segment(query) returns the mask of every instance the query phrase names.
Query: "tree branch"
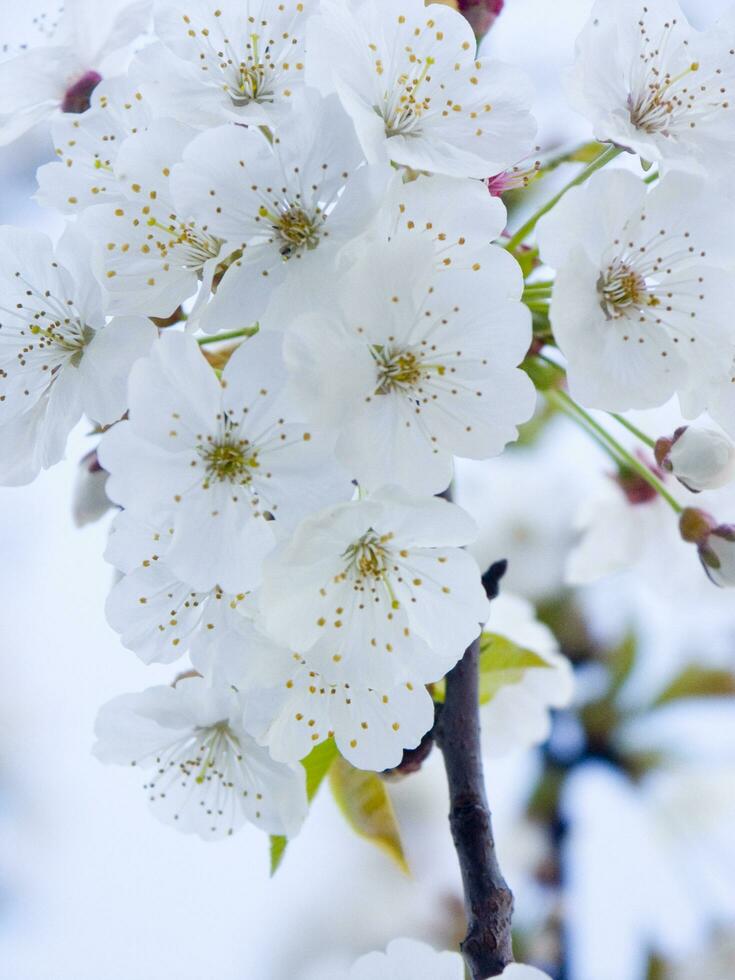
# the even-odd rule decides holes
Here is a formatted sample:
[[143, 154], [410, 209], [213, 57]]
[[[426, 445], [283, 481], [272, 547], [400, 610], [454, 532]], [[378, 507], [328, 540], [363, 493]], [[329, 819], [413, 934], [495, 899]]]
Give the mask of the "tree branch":
[[[444, 756], [450, 799], [449, 823], [462, 875], [469, 932], [460, 946], [473, 980], [482, 980], [500, 975], [508, 964], [513, 961], [511, 927], [513, 896], [502, 875], [496, 855], [491, 818], [485, 791], [480, 738], [478, 672], [480, 643], [479, 638], [467, 650], [462, 659], [447, 676], [445, 700], [438, 714], [435, 730], [435, 739]], [[499, 590], [498, 584], [507, 567], [507, 562], [497, 562], [482, 578], [489, 598], [495, 598]]]

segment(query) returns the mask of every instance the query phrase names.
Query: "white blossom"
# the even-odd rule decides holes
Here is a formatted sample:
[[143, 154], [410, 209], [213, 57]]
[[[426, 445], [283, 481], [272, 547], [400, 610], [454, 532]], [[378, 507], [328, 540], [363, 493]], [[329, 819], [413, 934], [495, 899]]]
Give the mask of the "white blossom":
[[518, 70], [499, 62], [476, 57], [476, 40], [468, 22], [456, 11], [435, 3], [426, 8], [423, 0], [365, 0], [361, 3], [339, 0], [323, 0], [320, 16], [310, 22], [307, 79], [324, 90], [336, 90], [355, 124], [369, 162], [391, 160], [414, 169], [463, 177], [485, 178], [507, 168], [531, 150], [537, 125], [529, 113], [530, 93], [527, 78]]
[[160, 686], [115, 698], [100, 710], [96, 724], [95, 755], [104, 763], [131, 764], [149, 771], [145, 788], [153, 813], [165, 822], [209, 840], [227, 837], [248, 821], [268, 833], [292, 835], [298, 831], [307, 811], [304, 769], [298, 764], [291, 766], [273, 761], [265, 748], [259, 747], [243, 726], [241, 701], [235, 693], [210, 687], [199, 677], [180, 678], [175, 687]]
[[330, 458], [330, 445], [300, 423], [283, 396], [285, 373], [281, 358], [281, 337], [274, 331], [260, 334], [246, 341], [232, 356], [219, 381], [194, 340], [184, 334], [168, 331], [159, 339], [150, 356], [134, 367], [130, 379], [130, 418], [111, 429], [102, 440], [99, 451], [102, 464], [109, 471], [108, 492], [111, 498], [144, 520], [163, 521], [174, 530], [166, 555], [167, 566], [196, 592], [218, 588], [235, 595], [258, 586], [262, 559], [274, 546], [278, 536], [325, 502], [348, 498], [352, 489]]
[[115, 159], [113, 170], [117, 186], [125, 195], [122, 200], [86, 210], [82, 220], [85, 231], [96, 242], [99, 277], [107, 292], [111, 311], [123, 313], [145, 312], [152, 316], [167, 317], [199, 290], [202, 303], [209, 299], [210, 288], [218, 267], [229, 255], [221, 240], [192, 219], [191, 212], [177, 210], [171, 194], [170, 174], [194, 134], [189, 128], [172, 120], [157, 120], [145, 131], [133, 135], [124, 142]]
[[[486, 280], [503, 278], [510, 298], [520, 299], [522, 284], [517, 263], [506, 250], [491, 244], [501, 237], [507, 222], [507, 211], [501, 199], [490, 194], [483, 182], [438, 175], [424, 175], [409, 181], [404, 180], [403, 172], [395, 175], [370, 231], [380, 244], [404, 233], [430, 238], [434, 242], [437, 269], [458, 269], [480, 273], [475, 289], [486, 289]], [[359, 239], [355, 244], [355, 251], [365, 244]]]
[[221, 3], [216, 0], [158, 0], [155, 7], [155, 32], [159, 42], [145, 61], [158, 115], [181, 120], [201, 130], [227, 122], [275, 126], [290, 119], [293, 95], [303, 86], [305, 71], [305, 37], [307, 20], [316, 5], [316, 0], [243, 0], [237, 3]]
[[261, 644], [262, 656], [251, 666], [241, 664], [246, 676], [248, 718], [261, 743], [267, 745], [274, 759], [290, 762], [305, 758], [314, 746], [332, 736], [342, 756], [358, 769], [380, 771], [398, 766], [406, 749], [414, 749], [434, 723], [434, 703], [425, 686], [408, 681], [379, 690], [348, 682], [330, 683], [302, 657], [272, 643], [267, 650]]
[[431, 238], [404, 232], [376, 251], [366, 249], [333, 290], [323, 291], [321, 305], [309, 304], [308, 311], [295, 319], [286, 336], [285, 352], [294, 393], [309, 419], [337, 434], [336, 455], [359, 483], [370, 489], [392, 482], [419, 494], [443, 491], [452, 479], [452, 455], [483, 458], [498, 454], [517, 436], [517, 426], [532, 416], [536, 395], [530, 379], [516, 367], [526, 354], [531, 340], [529, 311], [519, 302], [520, 272], [502, 251], [487, 246], [482, 279], [472, 271], [436, 268], [435, 245]]
[[324, 679], [332, 683], [348, 683], [383, 691], [405, 682], [421, 684], [439, 680], [456, 663], [479, 632], [479, 623], [487, 619], [488, 605], [476, 563], [462, 548], [477, 532], [472, 520], [459, 508], [440, 499], [412, 497], [396, 487], [381, 489], [369, 498], [334, 506], [304, 521], [290, 540], [267, 560], [261, 597], [262, 618], [267, 634], [292, 650], [298, 650]]
[[[396, 939], [389, 944], [385, 953], [373, 952], [361, 957], [352, 967], [346, 980], [463, 980], [465, 973], [464, 961], [459, 953], [450, 951], [438, 952], [426, 944], [412, 939]], [[526, 965], [514, 963], [507, 966], [501, 975], [500, 980], [550, 980], [547, 974]]]
[[0, 145], [7, 145], [41, 121], [52, 116], [59, 108], [75, 113], [84, 108], [94, 87], [107, 72], [119, 70], [121, 62], [132, 43], [144, 33], [150, 20], [151, 0], [107, 0], [102, 5], [96, 0], [67, 0], [57, 21], [44, 18], [39, 43], [23, 42], [17, 50], [1, 49], [6, 58], [0, 62]]
[[126, 76], [103, 80], [93, 92], [90, 109], [81, 114], [64, 114], [53, 121], [52, 134], [57, 161], [43, 165], [37, 172], [39, 190], [37, 197], [40, 203], [66, 213], [78, 213], [87, 207], [118, 200], [126, 195], [114, 167], [118, 151], [128, 137], [147, 128], [152, 118], [150, 103], [141, 90], [137, 73], [132, 68]]
[[173, 536], [173, 529], [147, 525], [123, 511], [114, 521], [106, 558], [124, 573], [112, 590], [105, 605], [108, 622], [121, 636], [123, 644], [137, 653], [144, 662], [173, 662], [189, 649], [194, 666], [200, 670], [213, 669], [213, 653], [225, 633], [233, 632], [241, 644], [252, 630], [247, 619], [255, 602], [245, 593], [227, 594], [218, 585], [207, 591], [198, 591], [179, 579], [168, 566], [166, 558]]
[[594, 175], [585, 186], [570, 190], [552, 212], [539, 221], [538, 234], [542, 258], [557, 271], [550, 313], [555, 339], [567, 359], [570, 394], [588, 406], [614, 411], [653, 407], [665, 403], [672, 394], [709, 383], [711, 378], [724, 374], [731, 357], [734, 324], [728, 312], [733, 277], [723, 269], [726, 262], [720, 239], [723, 217], [720, 202], [709, 194], [702, 179], [675, 173], [662, 178], [648, 194], [641, 180], [624, 170]]
[[89, 270], [89, 256], [85, 241], [73, 229], [67, 232], [55, 253], [49, 238], [41, 233], [4, 226], [0, 230], [0, 445], [0, 482], [11, 485], [29, 483], [41, 470], [61, 460], [69, 433], [84, 413], [93, 421], [109, 425], [127, 410], [126, 384], [131, 365], [148, 351], [157, 333], [149, 319], [128, 317], [106, 320], [101, 292]]
[[361, 232], [376, 210], [390, 173], [388, 168], [363, 166], [363, 156], [351, 122], [335, 97], [321, 99], [313, 90], [297, 99], [288, 126], [269, 140], [259, 129], [236, 126], [217, 127], [199, 135], [185, 150], [183, 162], [173, 170], [172, 181], [176, 206], [208, 229], [208, 233], [226, 242], [228, 252], [237, 252], [202, 318], [202, 328], [209, 332], [240, 328], [258, 321], [275, 289], [298, 270], [317, 280], [328, 279], [333, 269], [335, 248]]
[[648, 161], [728, 173], [735, 162], [735, 116], [732, 110], [735, 87], [735, 48], [733, 44], [734, 19], [732, 12], [704, 33], [690, 27], [677, 0], [624, 0], [614, 3], [597, 0], [590, 14], [590, 20], [577, 41], [576, 66], [570, 78], [570, 96], [575, 107], [592, 121], [596, 138], [629, 147]]
[[550, 709], [566, 707], [570, 704], [574, 691], [574, 680], [570, 662], [559, 651], [558, 642], [549, 628], [537, 619], [532, 605], [523, 598], [505, 592], [493, 600], [487, 629], [510, 640], [522, 648], [529, 649], [547, 664], [524, 669], [517, 681], [504, 684], [481, 710], [481, 725], [484, 750], [491, 755], [501, 755], [519, 748], [524, 749], [545, 742], [551, 733]]

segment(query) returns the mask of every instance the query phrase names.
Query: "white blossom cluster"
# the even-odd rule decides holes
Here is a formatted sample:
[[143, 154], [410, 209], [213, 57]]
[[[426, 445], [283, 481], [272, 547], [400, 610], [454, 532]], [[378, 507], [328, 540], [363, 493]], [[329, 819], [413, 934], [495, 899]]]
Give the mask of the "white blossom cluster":
[[[39, 200], [69, 217], [59, 246], [35, 232], [1, 228], [0, 478], [20, 486], [62, 458], [69, 433], [83, 414], [102, 435], [97, 452], [107, 496], [119, 507], [105, 556], [119, 573], [106, 612], [123, 643], [147, 663], [181, 663], [176, 684], [120, 697], [101, 709], [96, 755], [147, 769], [146, 788], [156, 814], [206, 838], [232, 834], [246, 819], [272, 834], [294, 835], [307, 812], [303, 758], [328, 737], [355, 767], [377, 770], [395, 767], [433, 725], [434, 705], [428, 686], [440, 682], [479, 633], [490, 612], [476, 561], [463, 549], [477, 534], [472, 518], [440, 495], [452, 481], [454, 455], [483, 459], [501, 452], [535, 410], [535, 387], [519, 366], [531, 344], [531, 316], [521, 300], [524, 279], [516, 259], [497, 242], [506, 224], [505, 208], [483, 182], [530, 152], [535, 131], [527, 83], [515, 69], [477, 56], [473, 30], [454, 9], [417, 0], [343, 3], [330, 0], [160, 0], [153, 5], [153, 34], [122, 73], [98, 82], [98, 61], [73, 41], [89, 14], [80, 3], [65, 10], [69, 51], [55, 82], [59, 99], [43, 98], [28, 120], [65, 103], [65, 93], [87, 77], [90, 108], [52, 117], [57, 160], [38, 171]], [[31, 70], [24, 52], [2, 66], [23, 80]], [[120, 17], [139, 17], [145, 4], [123, 6]]]
[[[467, 512], [445, 499], [456, 457], [481, 460], [500, 454], [534, 413], [538, 393], [522, 365], [535, 341], [518, 239], [503, 240], [508, 214], [496, 190], [511, 187], [535, 137], [528, 85], [517, 69], [479, 55], [470, 25], [450, 6], [413, 0], [167, 0], [112, 4], [99, 21], [81, 0], [68, 5], [53, 41], [0, 63], [0, 141], [6, 142], [50, 114], [57, 159], [38, 171], [39, 200], [68, 217], [57, 246], [40, 233], [0, 227], [0, 481], [23, 486], [63, 457], [68, 435], [83, 415], [101, 437], [96, 454], [108, 497], [119, 507], [105, 556], [119, 573], [106, 612], [123, 643], [147, 663], [181, 664], [176, 684], [120, 697], [103, 708], [98, 721], [98, 757], [147, 768], [147, 792], [157, 814], [207, 838], [230, 834], [248, 820], [272, 834], [294, 835], [308, 810], [303, 759], [328, 738], [356, 768], [379, 771], [395, 767], [434, 724], [432, 686], [442, 681], [489, 618], [479, 567], [468, 551], [478, 532]], [[563, 356], [571, 396], [589, 408], [615, 413], [661, 405], [676, 394], [688, 419], [706, 411], [735, 437], [735, 322], [728, 309], [735, 263], [732, 197], [724, 181], [735, 148], [735, 22], [731, 16], [703, 34], [689, 28], [673, 0], [600, 2], [582, 36], [569, 87], [609, 149], [590, 172], [625, 148], [658, 167], [648, 183], [629, 170], [600, 171], [570, 190], [538, 221], [537, 261], [555, 272], [548, 313], [554, 351]], [[697, 491], [730, 479], [734, 459], [730, 440], [718, 433], [671, 439], [660, 465]], [[735, 529], [691, 519], [685, 527], [713, 579], [731, 585]], [[568, 676], [560, 669], [554, 692], [540, 706], [534, 681], [505, 710], [545, 738], [547, 705], [569, 701]], [[104, 75], [107, 59], [139, 42], [123, 73]]]

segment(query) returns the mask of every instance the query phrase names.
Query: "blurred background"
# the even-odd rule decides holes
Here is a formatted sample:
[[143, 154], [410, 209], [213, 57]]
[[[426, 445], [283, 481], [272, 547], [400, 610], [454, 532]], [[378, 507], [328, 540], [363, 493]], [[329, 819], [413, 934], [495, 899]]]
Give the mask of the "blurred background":
[[[458, 469], [458, 498], [482, 524], [478, 560], [511, 559], [506, 589], [530, 601], [575, 665], [578, 691], [575, 707], [555, 714], [550, 741], [541, 749], [488, 758], [488, 790], [496, 822], [501, 861], [517, 897], [516, 954], [561, 980], [731, 980], [735, 975], [735, 608], [732, 595], [713, 588], [656, 503], [633, 504], [610, 477], [606, 460], [562, 419], [529, 428], [521, 445], [489, 464], [464, 464]], [[104, 700], [171, 678], [171, 669], [144, 667], [106, 625], [103, 606], [113, 575], [102, 559], [108, 519], [77, 529], [71, 515], [80, 459], [93, 447], [82, 426], [71, 439], [66, 460], [23, 489], [0, 489], [0, 978], [6, 980], [333, 980], [359, 954], [404, 934], [451, 947], [462, 934], [461, 890], [445, 817], [447, 804], [441, 760], [435, 752], [419, 773], [390, 786], [412, 875], [407, 876], [383, 853], [351, 833], [325, 789], [273, 881], [269, 879], [268, 841], [251, 827], [215, 845], [177, 834], [150, 817], [136, 773], [100, 766], [90, 754], [95, 713]], [[508, 0], [482, 52], [523, 67], [534, 79], [541, 148], [567, 147], [591, 137], [585, 122], [566, 108], [561, 81], [592, 0]], [[60, 230], [60, 219], [33, 204], [35, 168], [53, 155], [47, 132], [37, 131], [0, 153], [0, 222]], [[602, 582], [571, 588], [563, 582], [570, 560], [588, 569], [590, 554], [579, 554], [582, 529], [594, 563], [614, 570]], [[726, 0], [684, 0], [692, 22], [703, 27], [727, 8]], [[678, 424], [673, 409], [637, 419], [650, 434], [669, 433]], [[17, 4], [0, 0], [0, 32], [18, 33]], [[735, 490], [717, 493], [717, 515], [735, 521]]]

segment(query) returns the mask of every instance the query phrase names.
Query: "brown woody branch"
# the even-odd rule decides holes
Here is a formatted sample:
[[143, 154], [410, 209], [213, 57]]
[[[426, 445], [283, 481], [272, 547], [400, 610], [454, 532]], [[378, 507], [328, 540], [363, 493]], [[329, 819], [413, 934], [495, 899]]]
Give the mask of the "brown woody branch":
[[[447, 676], [445, 700], [438, 713], [434, 733], [435, 741], [443, 753], [449, 788], [450, 804], [449, 823], [462, 875], [468, 931], [460, 947], [473, 980], [483, 980], [500, 975], [508, 964], [513, 961], [511, 927], [513, 896], [501, 873], [497, 858], [484, 780], [480, 737], [478, 672], [480, 643], [479, 638], [467, 650], [462, 659]], [[482, 579], [490, 599], [497, 597], [500, 579], [506, 570], [506, 562], [497, 562]]]

